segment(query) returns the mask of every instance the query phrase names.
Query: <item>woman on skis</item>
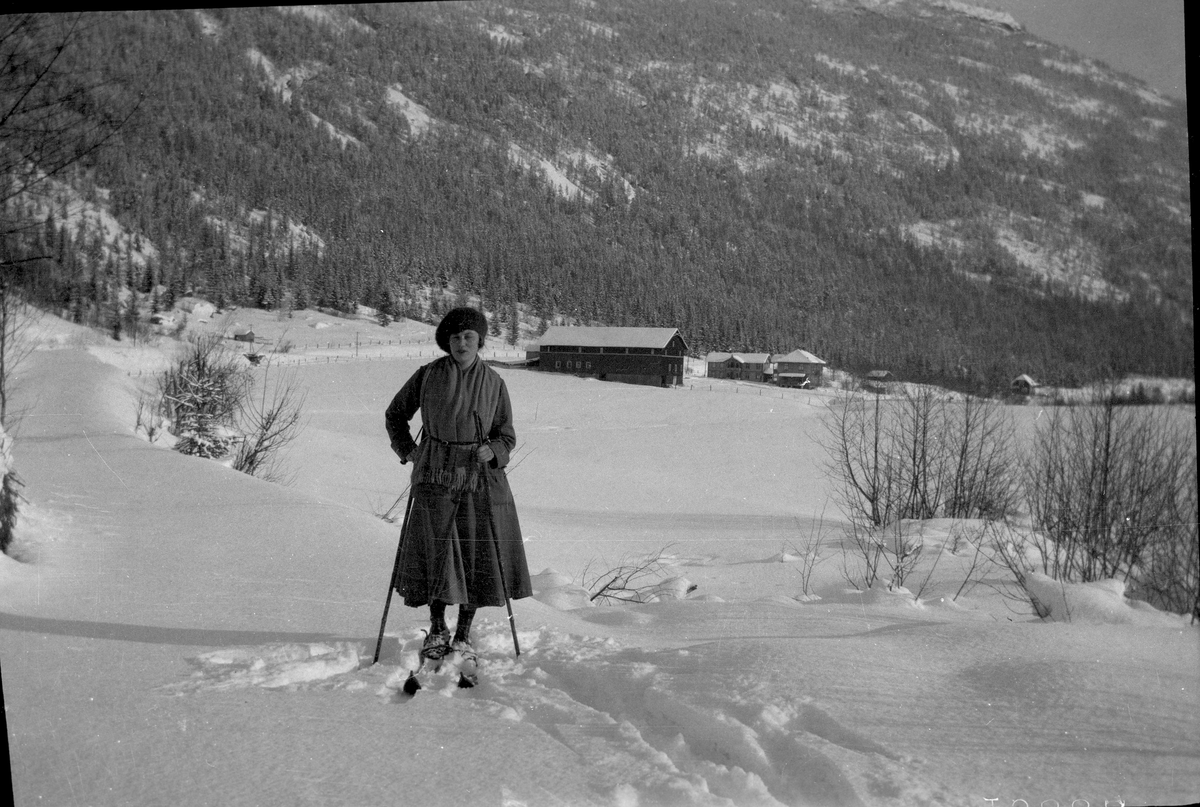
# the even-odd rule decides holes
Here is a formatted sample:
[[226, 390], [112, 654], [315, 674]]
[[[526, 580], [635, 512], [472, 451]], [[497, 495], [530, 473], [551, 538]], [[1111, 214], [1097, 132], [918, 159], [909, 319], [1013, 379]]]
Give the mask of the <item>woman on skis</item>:
[[[385, 411], [385, 423], [392, 447], [403, 463], [412, 462], [411, 503], [404, 533], [395, 589], [409, 607], [430, 606], [431, 625], [422, 652], [435, 659], [451, 651], [471, 653], [470, 629], [477, 607], [505, 605], [505, 595], [512, 599], [528, 598], [532, 591], [515, 505], [504, 471], [516, 443], [510, 400], [504, 380], [478, 356], [489, 329], [485, 315], [476, 309], [464, 307], [449, 311], [436, 329], [436, 343], [447, 355], [421, 367], [401, 388]], [[458, 618], [452, 639], [445, 617], [447, 605], [458, 604]], [[420, 444], [413, 437], [409, 424], [419, 409], [422, 423]]]

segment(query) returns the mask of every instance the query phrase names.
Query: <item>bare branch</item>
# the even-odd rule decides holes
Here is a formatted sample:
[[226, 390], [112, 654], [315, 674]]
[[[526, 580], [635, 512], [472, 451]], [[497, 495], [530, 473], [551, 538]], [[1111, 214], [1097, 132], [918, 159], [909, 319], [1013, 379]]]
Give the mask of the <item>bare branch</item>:
[[590, 561], [583, 571], [583, 587], [591, 592], [590, 601], [642, 603], [652, 601], [661, 593], [661, 584], [668, 571], [667, 551], [671, 548], [669, 544], [648, 556], [622, 559], [616, 567], [611, 568], [589, 580]]

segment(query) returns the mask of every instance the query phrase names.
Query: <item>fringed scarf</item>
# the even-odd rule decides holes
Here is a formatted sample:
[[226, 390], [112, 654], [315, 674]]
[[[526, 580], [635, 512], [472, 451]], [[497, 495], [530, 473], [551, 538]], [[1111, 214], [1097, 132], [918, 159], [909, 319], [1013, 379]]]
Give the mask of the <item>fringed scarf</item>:
[[499, 402], [501, 378], [479, 358], [464, 371], [450, 356], [427, 365], [422, 385], [420, 410], [426, 438], [421, 444], [416, 471], [421, 482], [445, 486], [455, 493], [463, 491], [475, 492], [478, 488], [480, 465], [476, 459], [476, 450], [488, 434], [477, 434], [476, 414], [486, 429], [491, 428]]

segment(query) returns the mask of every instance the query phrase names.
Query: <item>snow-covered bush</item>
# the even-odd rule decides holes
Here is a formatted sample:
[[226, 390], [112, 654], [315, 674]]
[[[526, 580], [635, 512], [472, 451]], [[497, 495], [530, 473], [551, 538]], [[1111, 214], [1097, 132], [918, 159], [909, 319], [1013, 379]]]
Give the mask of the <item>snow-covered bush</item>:
[[249, 389], [250, 379], [246, 369], [237, 355], [227, 349], [216, 334], [206, 333], [189, 336], [184, 356], [160, 378], [162, 408], [178, 441], [175, 446], [181, 453], [216, 459], [225, 456], [238, 439], [231, 430], [236, 416], [242, 407]]
[[1095, 624], [1130, 624], [1150, 626], [1179, 626], [1180, 616], [1166, 614], [1147, 604], [1130, 597], [1124, 582], [1111, 578], [1085, 583], [1066, 583], [1034, 572], [1027, 582], [1031, 598], [1037, 603], [1039, 616], [1050, 621]]
[[7, 553], [13, 539], [20, 497], [18, 490], [20, 482], [13, 468], [13, 460], [11, 448], [11, 439], [1, 423], [0, 426], [0, 486], [0, 552]]

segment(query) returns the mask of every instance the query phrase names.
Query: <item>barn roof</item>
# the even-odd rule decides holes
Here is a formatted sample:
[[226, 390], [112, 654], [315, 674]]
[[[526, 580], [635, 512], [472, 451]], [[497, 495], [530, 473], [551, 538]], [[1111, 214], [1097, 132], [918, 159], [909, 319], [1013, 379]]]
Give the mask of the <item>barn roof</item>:
[[777, 362], [795, 363], [818, 364], [824, 365], [828, 363], [813, 354], [800, 348], [785, 355], [776, 355], [773, 360]]
[[590, 326], [551, 326], [540, 339], [538, 344], [571, 347], [655, 348], [666, 348], [674, 337], [679, 334], [678, 329], [666, 327], [612, 327]]

